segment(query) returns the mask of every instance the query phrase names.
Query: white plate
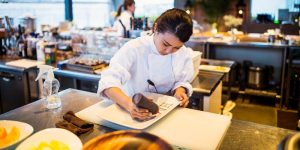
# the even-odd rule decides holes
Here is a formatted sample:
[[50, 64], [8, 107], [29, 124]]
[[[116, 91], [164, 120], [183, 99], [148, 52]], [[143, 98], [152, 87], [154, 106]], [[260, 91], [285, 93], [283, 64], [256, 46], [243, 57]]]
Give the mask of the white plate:
[[154, 101], [159, 107], [159, 112], [155, 118], [145, 121], [142, 122], [138, 121], [132, 119], [129, 113], [119, 107], [118, 105], [114, 104], [109, 106], [102, 111], [102, 113], [96, 115], [101, 118], [110, 122], [126, 127], [133, 129], [144, 129], [148, 127], [163, 117], [176, 107], [181, 102], [174, 97], [159, 94], [151, 93], [142, 93], [149, 98], [153, 99], [153, 103]]
[[30, 125], [26, 123], [17, 121], [7, 120], [0, 120], [0, 127], [1, 127], [5, 128], [8, 133], [10, 132], [12, 127], [14, 126], [18, 128], [20, 132], [20, 136], [19, 139], [6, 146], [2, 147], [0, 147], [0, 149], [4, 149], [9, 147], [22, 140], [29, 136], [33, 131], [33, 127]]
[[82, 146], [82, 142], [81, 141], [76, 135], [69, 131], [64, 129], [58, 128], [49, 128], [40, 131], [34, 134], [30, 137], [24, 141], [18, 146], [16, 150], [24, 150], [32, 148], [37, 146], [42, 142], [50, 143], [53, 140], [55, 140], [63, 143], [67, 145], [68, 145], [70, 150], [81, 150]]

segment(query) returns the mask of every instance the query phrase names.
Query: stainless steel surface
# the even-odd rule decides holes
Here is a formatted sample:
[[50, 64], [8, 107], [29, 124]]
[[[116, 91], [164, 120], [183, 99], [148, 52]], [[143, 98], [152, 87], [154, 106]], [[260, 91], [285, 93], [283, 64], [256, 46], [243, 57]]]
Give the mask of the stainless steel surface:
[[210, 72], [204, 71], [199, 71], [198, 77], [196, 77], [192, 83], [191, 82], [193, 89], [194, 93], [199, 94], [207, 95], [211, 95], [217, 86], [221, 81], [224, 75], [223, 73]]
[[[16, 109], [0, 115], [0, 120], [15, 120], [25, 122], [33, 126], [35, 132], [48, 128], [52, 128], [55, 127], [55, 123], [62, 120], [63, 115], [68, 111], [72, 111], [77, 112], [100, 101], [101, 100], [97, 94], [72, 89], [68, 89], [61, 92], [59, 94], [61, 97], [62, 105], [60, 108], [49, 110], [45, 108], [43, 99], [37, 101]], [[94, 131], [91, 133], [80, 136], [80, 139], [84, 142], [96, 136], [113, 130], [111, 129], [96, 125], [95, 124]]]
[[[68, 89], [59, 93], [61, 97], [62, 101], [62, 107], [57, 109], [51, 110], [47, 110], [43, 105], [43, 100], [37, 101], [1, 115], [0, 116], [0, 120], [13, 120], [22, 121], [28, 123], [34, 127], [34, 132], [36, 132], [46, 128], [50, 128], [55, 127], [55, 123], [61, 120], [64, 113], [71, 110], [77, 112], [100, 101], [101, 100], [97, 94], [72, 89]], [[220, 146], [220, 149], [276, 149], [277, 145], [283, 137], [289, 134], [296, 133], [293, 131], [259, 124], [236, 120], [232, 120], [232, 122]], [[89, 140], [95, 137], [105, 133], [113, 131], [113, 129], [97, 125], [95, 125], [94, 130], [91, 132], [79, 136], [83, 143], [85, 143]]]
[[236, 76], [235, 78], [235, 74], [230, 73], [233, 71], [232, 68], [234, 64], [236, 62], [229, 60], [223, 60], [207, 59], [201, 59], [201, 64], [206, 65], [211, 65], [218, 66], [227, 67], [231, 68], [230, 71], [230, 72], [225, 74], [222, 81], [225, 82], [229, 82], [230, 80], [230, 78], [234, 80], [235, 80]]
[[247, 47], [264, 48], [285, 48], [289, 46], [290, 45], [282, 44], [273, 43], [261, 42], [207, 42], [207, 44], [220, 45], [236, 46]]
[[86, 73], [71, 71], [67, 70], [63, 70], [59, 69], [59, 70], [54, 71], [55, 75], [63, 76], [73, 78], [75, 79], [86, 80], [98, 82], [100, 79], [100, 75]]
[[265, 79], [264, 81], [265, 77], [264, 68], [255, 66], [251, 66], [250, 68], [249, 66], [248, 73], [248, 78], [247, 82], [249, 87], [260, 89], [265, 87]]
[[265, 125], [250, 122], [237, 120], [232, 120], [232, 122], [228, 130], [220, 147], [221, 150], [229, 150], [238, 149], [245, 150], [243, 149], [262, 150], [276, 150], [278, 145], [284, 137], [290, 134], [294, 134], [297, 132], [296, 131], [284, 129], [276, 127]]
[[[192, 84], [194, 92], [198, 92], [198, 93], [210, 95], [216, 87], [220, 81], [221, 81], [224, 74], [222, 73], [218, 73], [210, 72], [200, 71], [198, 77], [193, 80], [191, 84]], [[62, 69], [54, 71], [55, 75], [82, 80], [86, 80], [90, 81], [97, 82], [99, 81], [101, 76], [99, 75], [84, 73], [66, 70], [60, 70]]]

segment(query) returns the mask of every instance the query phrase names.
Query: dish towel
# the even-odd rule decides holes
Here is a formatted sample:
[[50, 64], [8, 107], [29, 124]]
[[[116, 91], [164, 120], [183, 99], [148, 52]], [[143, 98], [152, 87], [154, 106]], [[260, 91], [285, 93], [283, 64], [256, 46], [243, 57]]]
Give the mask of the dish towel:
[[80, 135], [89, 131], [93, 130], [94, 124], [87, 122], [81, 119], [76, 116], [75, 116], [74, 112], [70, 111], [67, 112], [67, 113], [63, 115], [63, 118], [64, 120], [57, 123], [54, 125], [58, 128], [62, 128], [68, 130], [77, 135]]

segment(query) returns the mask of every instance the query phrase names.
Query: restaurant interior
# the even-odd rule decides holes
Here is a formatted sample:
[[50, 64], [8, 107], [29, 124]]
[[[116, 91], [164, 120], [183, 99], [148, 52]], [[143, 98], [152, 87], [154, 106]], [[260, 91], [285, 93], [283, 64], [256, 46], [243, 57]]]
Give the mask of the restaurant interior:
[[[0, 149], [40, 149], [44, 148], [59, 149], [189, 149], [300, 149], [300, 68], [300, 0], [135, 0], [133, 4], [135, 8], [130, 19], [130, 27], [126, 28], [117, 14], [119, 8], [126, 0], [0, 0]], [[155, 84], [148, 80], [148, 88], [153, 86], [154, 92], [144, 97], [152, 98], [159, 108], [159, 114], [147, 121], [137, 121], [120, 105], [111, 100], [106, 101], [98, 92], [102, 73], [110, 69], [110, 62], [123, 46], [144, 36], [153, 36], [157, 18], [172, 7], [182, 10], [192, 18], [193, 29], [191, 37], [183, 46], [192, 51], [190, 58], [193, 63], [194, 75], [189, 81], [193, 92], [188, 98], [189, 103], [186, 108], [180, 107], [177, 99], [172, 95], [158, 94]], [[119, 22], [123, 25], [121, 29], [115, 26]], [[167, 100], [160, 104], [160, 99]]]

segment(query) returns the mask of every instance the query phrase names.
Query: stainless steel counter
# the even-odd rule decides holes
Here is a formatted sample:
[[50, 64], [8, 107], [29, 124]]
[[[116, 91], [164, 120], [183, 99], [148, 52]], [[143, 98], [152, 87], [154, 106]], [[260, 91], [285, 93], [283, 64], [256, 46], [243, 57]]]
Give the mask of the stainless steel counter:
[[248, 41], [222, 41], [222, 39], [208, 40], [199, 39], [195, 39], [191, 38], [188, 42], [189, 43], [208, 44], [220, 45], [237, 46], [251, 47], [264, 48], [278, 48], [295, 47], [300, 47], [300, 45], [292, 45], [277, 43], [260, 42]]
[[[101, 100], [97, 94], [72, 89], [68, 89], [59, 93], [61, 97], [62, 101], [62, 107], [57, 109], [51, 110], [47, 110], [43, 105], [43, 99], [8, 112], [4, 114], [0, 115], [0, 120], [15, 120], [25, 122], [31, 124], [33, 127], [35, 132], [42, 130], [42, 129], [55, 127], [55, 123], [61, 120], [64, 113], [71, 110], [77, 112], [100, 101]], [[220, 149], [275, 149], [277, 145], [284, 136], [294, 133], [294, 131], [254, 123], [236, 120], [232, 120], [232, 122], [225, 136], [221, 145], [220, 144]], [[82, 141], [84, 143], [93, 138], [97, 136], [114, 130], [103, 126], [95, 125], [94, 130], [79, 137]]]
[[[209, 72], [204, 71], [200, 71], [197, 78], [196, 77], [192, 83], [191, 83], [193, 87], [194, 92], [201, 94], [210, 95], [214, 90], [221, 80], [224, 75], [223, 73]], [[55, 71], [55, 75], [62, 76], [78, 80], [85, 80], [97, 82], [99, 81], [101, 77], [100, 75], [92, 74], [85, 73], [72, 71], [68, 70], [64, 70], [60, 69]]]
[[219, 84], [221, 82], [224, 75], [223, 73], [212, 72], [204, 71], [199, 71], [198, 77], [196, 77], [192, 83], [191, 82], [193, 89], [194, 93], [196, 94], [211, 95], [215, 89]]

